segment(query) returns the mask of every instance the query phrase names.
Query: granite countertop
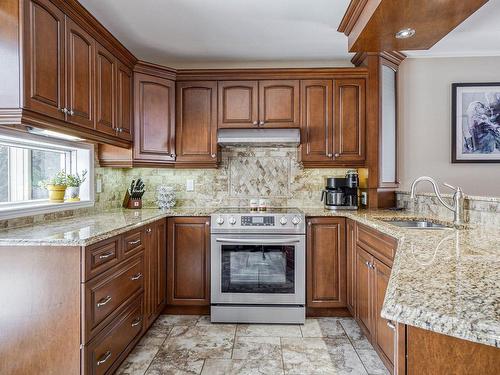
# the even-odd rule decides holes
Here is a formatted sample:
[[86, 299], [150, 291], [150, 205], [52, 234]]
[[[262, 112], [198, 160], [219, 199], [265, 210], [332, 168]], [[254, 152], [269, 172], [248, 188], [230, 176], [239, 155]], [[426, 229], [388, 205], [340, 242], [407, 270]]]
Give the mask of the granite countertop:
[[[439, 218], [385, 210], [330, 211], [319, 208], [301, 208], [307, 216], [343, 216], [376, 229], [397, 239], [398, 244], [382, 312], [384, 318], [467, 340], [498, 347], [500, 346], [500, 228], [476, 226], [438, 230], [419, 230], [396, 227], [383, 220], [403, 218], [424, 218], [439, 222]], [[208, 216], [216, 209], [210, 208], [181, 208], [168, 211], [153, 209], [131, 210], [114, 210], [96, 214], [41, 223], [28, 226], [0, 231], [0, 246], [26, 245], [85, 246], [127, 231], [165, 217], [176, 216]]]

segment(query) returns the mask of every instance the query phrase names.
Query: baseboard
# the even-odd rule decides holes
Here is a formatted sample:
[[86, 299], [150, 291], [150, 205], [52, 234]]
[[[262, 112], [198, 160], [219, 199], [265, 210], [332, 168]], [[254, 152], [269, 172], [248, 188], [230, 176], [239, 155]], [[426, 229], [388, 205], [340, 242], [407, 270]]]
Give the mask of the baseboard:
[[162, 314], [177, 315], [209, 315], [210, 313], [210, 306], [174, 306], [168, 305], [163, 309]]
[[350, 317], [352, 316], [348, 309], [346, 308], [313, 308], [307, 307], [306, 310], [306, 317]]

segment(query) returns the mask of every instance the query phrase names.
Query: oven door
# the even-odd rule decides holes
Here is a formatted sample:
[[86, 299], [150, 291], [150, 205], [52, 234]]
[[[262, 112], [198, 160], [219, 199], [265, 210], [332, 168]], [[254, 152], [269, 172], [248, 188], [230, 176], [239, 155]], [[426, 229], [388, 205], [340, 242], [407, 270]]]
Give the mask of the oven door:
[[305, 235], [268, 235], [246, 234], [212, 234], [211, 239], [211, 303], [216, 304], [284, 304], [305, 305]]

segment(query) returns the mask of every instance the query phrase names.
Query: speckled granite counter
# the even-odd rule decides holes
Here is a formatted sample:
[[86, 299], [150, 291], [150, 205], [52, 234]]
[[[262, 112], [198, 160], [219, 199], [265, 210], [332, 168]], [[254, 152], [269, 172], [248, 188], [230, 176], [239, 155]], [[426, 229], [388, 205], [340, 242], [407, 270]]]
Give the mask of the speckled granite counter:
[[11, 229], [0, 230], [0, 246], [71, 246], [85, 246], [155, 221], [163, 217], [182, 216], [208, 216], [214, 209], [192, 209], [177, 209], [168, 211], [156, 209], [129, 210], [121, 209], [107, 211], [100, 213], [57, 220]]
[[[382, 312], [384, 318], [460, 338], [497, 347], [500, 345], [500, 228], [471, 227], [459, 229], [429, 230], [406, 229], [394, 226], [382, 220], [420, 217], [409, 213], [377, 210], [371, 211], [329, 211], [319, 208], [301, 208], [307, 216], [341, 216], [350, 218], [398, 239], [398, 246]], [[157, 209], [119, 210], [61, 220], [19, 228], [0, 231], [0, 245], [46, 245], [73, 246], [88, 245], [159, 219], [172, 216], [206, 216], [211, 214], [215, 209], [202, 208], [198, 209], [177, 209], [170, 211], [161, 211]]]

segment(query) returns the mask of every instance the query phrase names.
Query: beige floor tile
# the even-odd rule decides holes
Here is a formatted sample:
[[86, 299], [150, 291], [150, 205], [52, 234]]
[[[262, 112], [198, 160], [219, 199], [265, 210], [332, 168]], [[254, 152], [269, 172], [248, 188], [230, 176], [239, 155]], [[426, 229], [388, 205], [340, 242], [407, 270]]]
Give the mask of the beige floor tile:
[[330, 375], [335, 374], [335, 368], [328, 352], [327, 346], [322, 338], [282, 338], [282, 348], [284, 369], [286, 374], [295, 375], [303, 375], [307, 374], [322, 375]]
[[146, 371], [153, 360], [159, 349], [159, 346], [149, 346], [138, 345], [134, 349], [128, 356], [116, 372], [116, 375], [143, 375]]
[[276, 337], [302, 337], [301, 331], [299, 325], [285, 325], [263, 324], [238, 324], [236, 335], [239, 336], [246, 336], [263, 337], [267, 336]]
[[261, 374], [270, 375], [276, 375], [283, 374], [282, 364], [281, 360], [266, 359], [256, 360], [250, 359], [246, 360], [230, 359], [206, 359], [201, 375], [263, 375]]
[[187, 326], [196, 325], [196, 324], [200, 318], [200, 315], [160, 315], [155, 323], [159, 321], [159, 324], [170, 325], [180, 325]]
[[257, 360], [265, 358], [266, 359], [273, 359], [281, 361], [281, 343], [279, 337], [264, 337], [242, 336], [236, 336], [232, 356], [233, 359], [250, 359]]
[[389, 375], [389, 372], [379, 357], [375, 350], [371, 349], [357, 349], [357, 352], [369, 374], [372, 375]]
[[372, 346], [367, 339], [363, 334], [357, 323], [352, 319], [340, 319], [340, 323], [344, 329], [347, 335], [351, 341], [355, 349], [369, 349], [373, 350]]
[[364, 366], [355, 350], [347, 338], [323, 338], [328, 349], [329, 354], [335, 369], [335, 375], [366, 375], [367, 373]]

